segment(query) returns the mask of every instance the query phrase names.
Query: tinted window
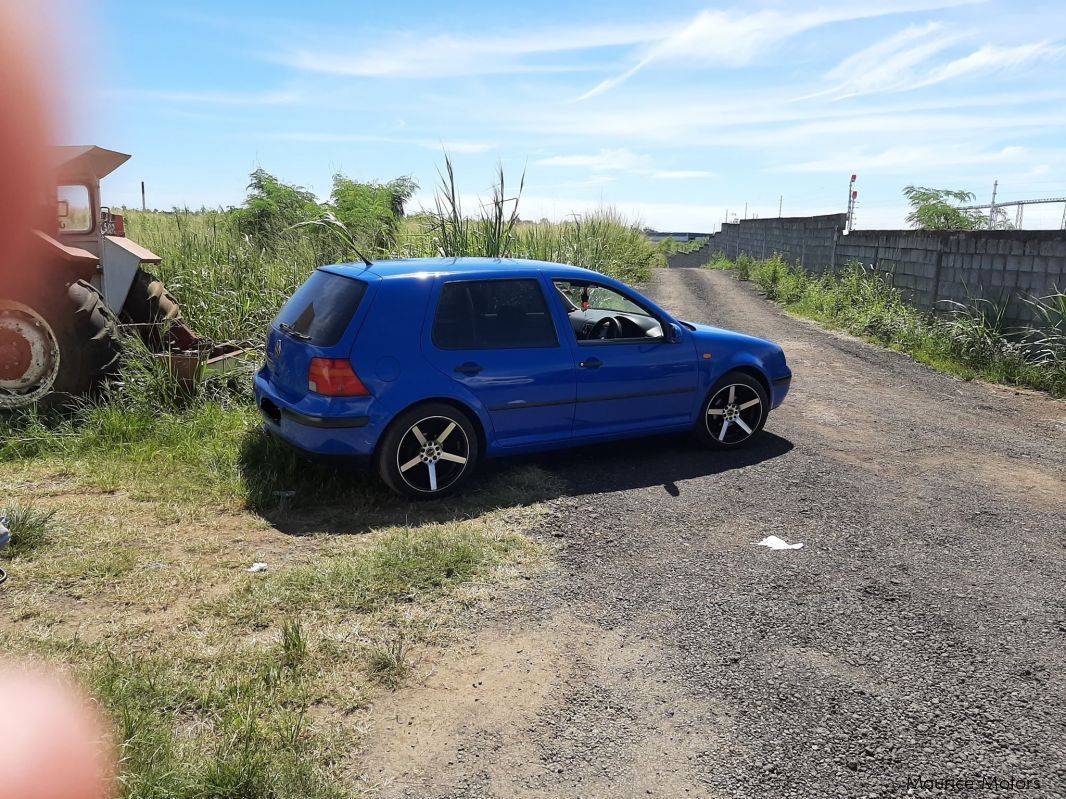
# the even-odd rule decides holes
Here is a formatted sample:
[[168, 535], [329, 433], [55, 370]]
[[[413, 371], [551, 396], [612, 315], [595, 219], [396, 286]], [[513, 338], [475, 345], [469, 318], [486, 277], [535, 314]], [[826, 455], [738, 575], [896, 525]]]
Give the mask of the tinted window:
[[366, 292], [367, 286], [365, 282], [318, 270], [314, 273], [282, 308], [275, 321], [278, 326], [285, 325], [290, 333], [317, 346], [328, 347], [334, 345], [340, 340]]
[[538, 280], [460, 281], [447, 283], [442, 289], [433, 328], [433, 341], [439, 348], [451, 350], [556, 347], [559, 342]]

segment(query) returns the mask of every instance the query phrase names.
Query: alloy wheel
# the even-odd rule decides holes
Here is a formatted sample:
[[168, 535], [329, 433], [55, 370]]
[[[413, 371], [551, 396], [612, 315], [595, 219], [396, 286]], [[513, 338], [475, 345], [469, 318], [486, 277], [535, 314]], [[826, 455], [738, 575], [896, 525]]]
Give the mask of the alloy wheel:
[[751, 386], [741, 383], [726, 385], [715, 393], [706, 406], [705, 419], [706, 428], [711, 437], [723, 444], [739, 444], [754, 434], [762, 420], [763, 413], [762, 400], [757, 391]]
[[396, 454], [396, 462], [400, 477], [409, 487], [418, 492], [429, 494], [445, 490], [457, 481], [466, 470], [470, 457], [470, 442], [462, 426], [456, 421], [443, 416], [431, 416], [422, 419], [410, 427], [401, 438]]

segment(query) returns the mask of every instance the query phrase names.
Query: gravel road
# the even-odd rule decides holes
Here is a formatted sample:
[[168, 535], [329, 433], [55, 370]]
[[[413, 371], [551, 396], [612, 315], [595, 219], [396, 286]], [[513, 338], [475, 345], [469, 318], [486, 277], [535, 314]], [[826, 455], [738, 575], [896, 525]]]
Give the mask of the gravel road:
[[[375, 736], [365, 761], [384, 796], [483, 797], [727, 797], [1066, 796], [1066, 405], [1041, 395], [955, 380], [900, 356], [791, 318], [726, 273], [695, 269], [660, 270], [648, 292], [676, 315], [766, 337], [782, 344], [795, 374], [792, 395], [770, 419], [759, 446], [726, 455], [704, 452], [683, 438], [633, 442], [556, 455], [540, 462], [570, 484], [537, 534], [561, 545], [557, 566], [479, 609], [476, 634], [457, 658], [436, 665], [431, 677], [376, 707]], [[800, 550], [772, 551], [752, 544], [770, 534], [805, 544]]]

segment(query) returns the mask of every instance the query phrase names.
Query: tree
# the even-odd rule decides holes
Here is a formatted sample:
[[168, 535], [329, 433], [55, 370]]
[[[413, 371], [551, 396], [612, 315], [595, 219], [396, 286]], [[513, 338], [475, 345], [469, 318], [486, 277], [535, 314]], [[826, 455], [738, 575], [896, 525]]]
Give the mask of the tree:
[[954, 205], [972, 202], [975, 194], [964, 190], [936, 189], [911, 185], [902, 190], [912, 209], [905, 219], [912, 227], [929, 230], [971, 230], [987, 227], [987, 221], [979, 211], [974, 210], [962, 211]]
[[274, 235], [297, 224], [317, 217], [322, 210], [313, 193], [299, 186], [284, 184], [260, 167], [252, 173], [244, 206], [238, 212], [239, 226], [242, 232], [259, 237]]
[[417, 183], [409, 176], [398, 178], [385, 184], [359, 182], [336, 173], [333, 179], [333, 188], [331, 198], [337, 219], [347, 228], [352, 238], [368, 249], [386, 250], [395, 243], [399, 222], [404, 213], [404, 206], [417, 189]]

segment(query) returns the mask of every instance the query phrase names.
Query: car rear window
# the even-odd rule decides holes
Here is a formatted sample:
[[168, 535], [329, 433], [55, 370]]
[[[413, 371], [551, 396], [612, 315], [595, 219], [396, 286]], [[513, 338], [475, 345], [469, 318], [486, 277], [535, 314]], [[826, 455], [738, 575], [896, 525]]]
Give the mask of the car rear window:
[[317, 270], [286, 303], [275, 320], [275, 324], [305, 341], [316, 346], [327, 347], [335, 345], [343, 335], [367, 290], [367, 284], [362, 281], [323, 271]]
[[558, 338], [539, 281], [530, 279], [459, 281], [446, 283], [442, 289], [433, 327], [433, 342], [438, 347], [446, 350], [538, 348], [558, 346]]

